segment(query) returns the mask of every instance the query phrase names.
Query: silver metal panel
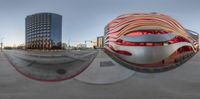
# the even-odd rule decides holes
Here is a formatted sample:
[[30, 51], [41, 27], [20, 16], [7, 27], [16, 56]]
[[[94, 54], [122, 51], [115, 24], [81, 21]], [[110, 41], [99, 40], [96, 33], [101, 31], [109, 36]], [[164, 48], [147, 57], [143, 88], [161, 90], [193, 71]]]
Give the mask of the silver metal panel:
[[179, 42], [181, 43], [177, 43], [164, 46], [122, 46], [114, 44], [113, 43], [113, 48], [117, 50], [124, 50], [132, 53], [132, 56], [128, 56], [120, 54], [115, 54], [119, 57], [130, 62], [141, 64], [150, 64], [161, 61], [162, 60], [168, 57], [173, 53], [179, 48], [183, 46], [190, 46], [194, 49], [192, 45], [192, 44], [185, 42]]
[[136, 36], [123, 36], [119, 38], [126, 41], [137, 42], [160, 42], [167, 41], [171, 39], [177, 35], [173, 33], [168, 33], [170, 34], [155, 34], [157, 35], [153, 34], [151, 34]]

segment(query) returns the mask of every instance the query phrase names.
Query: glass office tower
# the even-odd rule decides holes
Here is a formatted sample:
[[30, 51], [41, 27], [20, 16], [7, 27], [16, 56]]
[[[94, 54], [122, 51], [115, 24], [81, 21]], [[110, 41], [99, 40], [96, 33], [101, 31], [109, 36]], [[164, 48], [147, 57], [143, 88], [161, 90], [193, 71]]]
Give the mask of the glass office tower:
[[25, 22], [26, 20], [25, 24], [26, 34], [25, 32], [26, 45], [26, 49], [61, 49], [62, 43], [62, 16], [57, 14], [51, 13], [38, 13], [36, 14], [30, 15], [26, 17]]

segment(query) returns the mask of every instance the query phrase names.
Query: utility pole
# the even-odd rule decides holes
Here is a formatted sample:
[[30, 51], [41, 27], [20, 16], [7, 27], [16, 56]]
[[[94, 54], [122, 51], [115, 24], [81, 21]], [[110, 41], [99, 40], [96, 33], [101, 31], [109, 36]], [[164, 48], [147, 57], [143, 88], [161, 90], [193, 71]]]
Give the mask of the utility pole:
[[94, 45], [94, 43], [97, 43], [91, 40], [85, 40], [85, 44], [87, 44], [87, 42], [89, 42]]

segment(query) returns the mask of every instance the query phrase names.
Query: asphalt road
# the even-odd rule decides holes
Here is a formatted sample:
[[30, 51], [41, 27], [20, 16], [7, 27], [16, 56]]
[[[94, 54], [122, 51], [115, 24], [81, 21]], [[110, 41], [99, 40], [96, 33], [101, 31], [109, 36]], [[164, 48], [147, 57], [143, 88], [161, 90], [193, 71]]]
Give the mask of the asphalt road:
[[138, 72], [128, 79], [114, 84], [103, 85], [87, 84], [74, 79], [58, 82], [42, 82], [34, 80], [27, 78], [16, 71], [0, 51], [0, 99], [199, 99], [200, 97], [200, 55], [199, 53], [192, 58], [187, 62], [181, 66], [173, 70], [161, 73], [155, 73], [151, 74], [143, 73], [138, 73]]
[[[57, 81], [66, 80], [70, 79], [79, 74], [86, 69], [95, 57], [97, 51], [91, 51], [86, 53], [83, 51], [79, 51], [75, 53], [79, 54], [83, 54], [80, 56], [69, 55], [69, 53], [59, 52], [50, 52], [52, 53], [46, 52], [42, 52], [40, 55], [39, 52], [37, 52], [38, 54], [32, 52], [31, 54], [23, 51], [13, 50], [7, 50], [3, 52], [5, 53], [5, 54], [14, 68], [20, 73], [30, 78], [42, 81]], [[74, 54], [72, 51], [70, 54]]]

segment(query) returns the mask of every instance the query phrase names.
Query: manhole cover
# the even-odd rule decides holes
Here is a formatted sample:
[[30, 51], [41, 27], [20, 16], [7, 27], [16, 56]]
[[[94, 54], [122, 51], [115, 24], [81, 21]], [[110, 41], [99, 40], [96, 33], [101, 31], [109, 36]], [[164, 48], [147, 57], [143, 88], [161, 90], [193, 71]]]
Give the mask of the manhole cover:
[[62, 69], [59, 69], [55, 71], [57, 72], [57, 73], [62, 75], [66, 74], [66, 70]]
[[101, 61], [100, 63], [100, 67], [106, 67], [115, 66], [115, 64], [111, 61]]

